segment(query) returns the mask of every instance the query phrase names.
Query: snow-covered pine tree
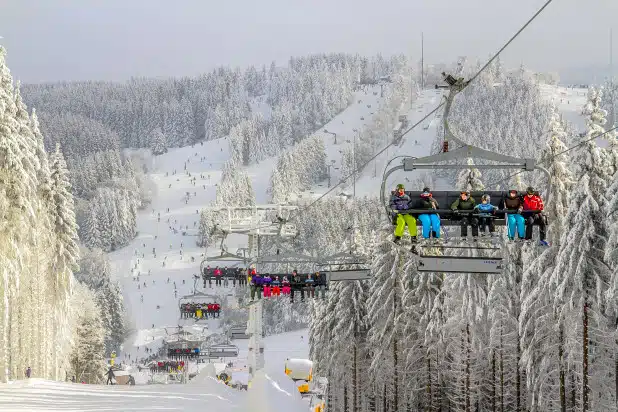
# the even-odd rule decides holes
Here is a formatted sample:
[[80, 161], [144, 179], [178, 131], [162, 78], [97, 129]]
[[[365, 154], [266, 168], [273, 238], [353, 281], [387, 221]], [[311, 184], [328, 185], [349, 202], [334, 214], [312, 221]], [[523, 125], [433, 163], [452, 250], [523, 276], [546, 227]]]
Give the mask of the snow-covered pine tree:
[[[569, 231], [563, 233], [550, 287], [554, 292], [554, 306], [561, 324], [571, 326], [565, 330], [565, 358], [574, 375], [581, 377], [581, 385], [575, 394], [582, 411], [594, 410], [608, 403], [614, 382], [608, 376], [607, 365], [613, 363], [606, 349], [615, 344], [615, 339], [608, 337], [608, 321], [604, 315], [605, 303], [604, 297], [611, 277], [611, 270], [605, 259], [605, 250], [609, 235], [606, 219], [608, 176], [609, 163], [594, 141], [585, 142], [576, 159], [578, 166], [578, 181], [569, 199], [570, 205], [565, 221], [565, 227], [570, 227]], [[598, 94], [591, 90], [585, 111], [588, 115], [588, 132], [584, 140], [598, 133], [603, 117], [595, 107]]]
[[522, 259], [530, 263], [524, 266], [521, 290], [521, 315], [518, 328], [521, 332], [522, 362], [525, 367], [529, 390], [529, 406], [533, 412], [547, 410], [552, 405], [560, 405], [560, 410], [566, 407], [566, 370], [564, 330], [567, 326], [559, 321], [551, 297], [553, 293], [551, 288], [555, 265], [563, 233], [569, 229], [565, 221], [572, 199], [572, 192], [575, 181], [569, 166], [569, 159], [562, 153], [566, 148], [564, 141], [568, 138], [560, 119], [558, 109], [554, 106], [549, 124], [550, 137], [541, 156], [541, 162], [545, 164], [552, 176], [551, 200], [546, 206], [545, 212], [548, 218], [549, 224], [547, 229], [551, 245], [536, 256], [530, 253]]
[[79, 250], [77, 244], [77, 226], [75, 220], [73, 197], [71, 193], [71, 187], [67, 167], [59, 145], [57, 145], [50, 159], [51, 183], [51, 192], [54, 205], [52, 219], [54, 223], [54, 231], [57, 237], [56, 249], [53, 255], [57, 258], [53, 264], [57, 278], [55, 292], [62, 295], [70, 294], [71, 278], [71, 274], [78, 269], [77, 262], [79, 255]]
[[[330, 294], [335, 295], [337, 302], [335, 306], [336, 320], [337, 322], [332, 329], [333, 341], [330, 346], [332, 355], [330, 360], [331, 364], [336, 365], [331, 375], [335, 380], [349, 385], [347, 393], [352, 394], [351, 405], [351, 410], [359, 410], [360, 406], [361, 382], [363, 360], [366, 352], [365, 339], [367, 330], [366, 321], [366, 315], [367, 285], [360, 281], [349, 281], [336, 284]], [[337, 376], [337, 372], [342, 374]]]
[[[485, 187], [482, 181], [482, 175], [478, 168], [474, 168], [474, 162], [472, 158], [467, 159], [468, 168], [463, 170], [458, 174], [456, 187], [461, 190], [476, 191], [481, 191], [485, 189]], [[481, 199], [474, 199], [478, 202]]]
[[[368, 342], [372, 351], [372, 358], [369, 370], [371, 383], [376, 384], [383, 404], [390, 403], [393, 411], [398, 409], [400, 405], [400, 387], [403, 378], [400, 374], [403, 365], [400, 329], [395, 320], [402, 314], [401, 299], [404, 293], [402, 278], [403, 263], [409, 255], [390, 241], [391, 231], [390, 227], [382, 233], [382, 240], [376, 251], [376, 255], [372, 264], [372, 277], [369, 288], [369, 297], [367, 303], [368, 319], [369, 323]], [[392, 370], [392, 374], [384, 373]]]
[[150, 134], [150, 148], [152, 152], [155, 156], [163, 154], [167, 152], [167, 140], [160, 127], [156, 127]]
[[105, 331], [101, 320], [100, 311], [95, 302], [95, 295], [83, 284], [76, 281], [71, 301], [71, 306], [73, 322], [73, 335], [72, 350], [69, 357], [70, 373], [76, 377], [78, 381], [84, 381], [92, 384], [101, 383], [102, 378], [105, 371], [104, 345]]

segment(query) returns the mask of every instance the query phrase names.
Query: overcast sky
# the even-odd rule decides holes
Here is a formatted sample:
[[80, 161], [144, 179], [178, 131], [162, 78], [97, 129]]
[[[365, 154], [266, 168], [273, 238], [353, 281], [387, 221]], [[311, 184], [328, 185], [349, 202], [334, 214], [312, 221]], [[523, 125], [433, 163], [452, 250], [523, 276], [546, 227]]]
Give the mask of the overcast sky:
[[[420, 32], [425, 34], [425, 57], [428, 62], [451, 61], [462, 55], [484, 59], [495, 52], [546, 0], [171, 0], [0, 0], [0, 43], [8, 49], [7, 61], [15, 77], [24, 82], [68, 80], [125, 80], [132, 76], [192, 76], [220, 65], [242, 66], [267, 64], [274, 59], [284, 64], [289, 56], [321, 52], [380, 53], [386, 54], [403, 53], [420, 57]], [[609, 30], [613, 24], [616, 41], [618, 45], [618, 0], [555, 0], [503, 56], [504, 65], [516, 66], [523, 62], [530, 69], [545, 71], [561, 71], [568, 68], [588, 66], [609, 67]]]

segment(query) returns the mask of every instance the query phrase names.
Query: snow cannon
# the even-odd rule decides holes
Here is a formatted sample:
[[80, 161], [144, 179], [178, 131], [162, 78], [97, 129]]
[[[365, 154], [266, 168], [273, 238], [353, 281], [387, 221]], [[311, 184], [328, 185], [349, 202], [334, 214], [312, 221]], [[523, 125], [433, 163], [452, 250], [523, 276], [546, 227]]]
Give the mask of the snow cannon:
[[285, 374], [287, 375], [295, 382], [300, 393], [304, 394], [309, 392], [309, 384], [313, 379], [313, 361], [306, 359], [299, 359], [287, 358], [285, 364]]

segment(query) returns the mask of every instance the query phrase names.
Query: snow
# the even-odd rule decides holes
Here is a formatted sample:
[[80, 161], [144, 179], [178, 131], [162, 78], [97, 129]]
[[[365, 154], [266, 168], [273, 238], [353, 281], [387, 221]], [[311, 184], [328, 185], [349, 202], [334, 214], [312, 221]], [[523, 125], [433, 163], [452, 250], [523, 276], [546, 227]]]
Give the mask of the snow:
[[[200, 209], [214, 200], [223, 165], [229, 157], [227, 140], [223, 138], [172, 150], [153, 159], [149, 176], [154, 184], [153, 202], [146, 210], [140, 211], [137, 221], [138, 236], [126, 247], [110, 254], [115, 277], [120, 282], [133, 331], [118, 354], [117, 363], [145, 357], [144, 346], [155, 352], [179, 321], [178, 298], [192, 293], [194, 283], [193, 275], [197, 274], [205, 251], [195, 245]], [[308, 359], [308, 331], [302, 330], [265, 338], [265, 368], [253, 382], [252, 391], [244, 392], [231, 389], [212, 378], [212, 366], [200, 363], [199, 368], [210, 368], [186, 385], [140, 385], [146, 375], [134, 373], [138, 386], [102, 386], [52, 382], [34, 379], [0, 386], [0, 411], [20, 409], [44, 411], [74, 409], [89, 411], [106, 409], [128, 411], [157, 407], [172, 410], [203, 410], [232, 411], [260, 400], [265, 407], [271, 398], [286, 411], [307, 410], [294, 384], [284, 373], [285, 359], [290, 358]], [[329, 164], [333, 164], [332, 183], [339, 182], [342, 150], [353, 145], [355, 131], [371, 120], [371, 113], [377, 110], [381, 100], [378, 86], [356, 94], [352, 105], [315, 133], [324, 136]], [[358, 176], [356, 196], [378, 196], [384, 167], [395, 156], [405, 155], [418, 157], [429, 155], [442, 112], [440, 111], [404, 137], [400, 147], [391, 147], [378, 157]], [[542, 86], [545, 97], [556, 100], [565, 118], [584, 131], [585, 125], [580, 112], [586, 98], [585, 89], [569, 89], [552, 86]], [[269, 178], [277, 159], [269, 158], [245, 169], [252, 180], [258, 203], [266, 203]], [[440, 104], [443, 91], [425, 90], [416, 99], [407, 114], [411, 126]], [[232, 369], [232, 381], [248, 382], [246, 363], [248, 339], [231, 342], [239, 347], [239, 355]], [[218, 333], [218, 320], [210, 320], [190, 328], [191, 332], [206, 334]], [[413, 182], [420, 172], [408, 173], [399, 172], [392, 175], [388, 182], [388, 188], [399, 182]], [[246, 236], [232, 236], [227, 243], [231, 250], [246, 243]], [[315, 198], [329, 189], [324, 182], [309, 192]], [[223, 298], [232, 290], [212, 289], [207, 293], [220, 293]], [[334, 193], [351, 192], [351, 187], [337, 189]], [[255, 105], [266, 116], [270, 115], [262, 105]], [[222, 370], [221, 364], [213, 364], [217, 373]], [[337, 146], [332, 135], [323, 131], [337, 133]], [[441, 189], [439, 181], [433, 189]], [[174, 297], [174, 281], [178, 296]], [[138, 274], [141, 286], [134, 279]], [[190, 180], [196, 176], [195, 186]], [[196, 285], [201, 289], [201, 278]], [[395, 160], [390, 166], [399, 164]]]

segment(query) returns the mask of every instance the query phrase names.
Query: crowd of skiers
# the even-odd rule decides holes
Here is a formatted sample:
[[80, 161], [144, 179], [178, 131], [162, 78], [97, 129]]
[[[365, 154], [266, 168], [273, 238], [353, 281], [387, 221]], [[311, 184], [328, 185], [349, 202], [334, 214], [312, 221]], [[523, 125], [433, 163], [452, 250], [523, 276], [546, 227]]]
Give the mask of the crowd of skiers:
[[305, 294], [311, 298], [321, 297], [325, 299], [325, 292], [327, 287], [326, 276], [319, 272], [312, 274], [301, 275], [295, 269], [288, 279], [288, 275], [272, 274], [258, 274], [255, 269], [252, 269], [249, 275], [251, 288], [251, 300], [254, 301], [256, 294], [260, 300], [262, 295], [266, 298], [285, 296], [290, 296], [291, 302], [294, 302], [294, 297], [296, 293], [300, 293], [302, 302], [305, 298]]
[[[478, 205], [468, 191], [460, 191], [460, 197], [449, 206], [452, 213], [451, 220], [459, 220], [461, 227], [461, 236], [467, 238], [468, 226], [472, 226], [472, 234], [474, 241], [479, 237], [479, 227], [483, 236], [487, 228], [491, 236], [495, 231], [494, 220], [497, 212], [502, 211], [506, 216], [508, 238], [513, 241], [517, 232], [518, 239], [531, 240], [533, 225], [539, 225], [540, 244], [545, 246], [549, 244], [545, 241], [547, 220], [543, 213], [544, 205], [540, 195], [532, 187], [528, 187], [525, 194], [521, 194], [516, 190], [512, 189], [500, 202], [500, 207], [491, 204], [491, 197], [487, 194], [483, 194]], [[414, 243], [417, 238], [417, 227], [416, 218], [420, 221], [422, 228], [422, 236], [425, 240], [431, 237], [440, 238], [440, 217], [438, 213], [430, 211], [440, 209], [438, 202], [434, 199], [431, 191], [428, 187], [424, 188], [418, 199], [412, 199], [405, 192], [404, 184], [398, 184], [390, 200], [390, 207], [392, 211], [393, 222], [396, 226], [394, 233], [394, 241], [398, 244], [403, 234], [406, 225]], [[427, 212], [403, 213], [407, 210], [427, 210]]]
[[183, 372], [185, 365], [185, 361], [165, 360], [162, 361], [158, 361], [151, 364], [150, 369], [151, 373], [166, 373]]
[[211, 268], [209, 265], [203, 271], [202, 275], [204, 283], [204, 289], [208, 281], [208, 287], [212, 287], [213, 281], [214, 279], [215, 286], [229, 286], [230, 279], [232, 281], [232, 285], [246, 286], [248, 282], [247, 273], [247, 269], [240, 268], [220, 267]]
[[221, 309], [221, 305], [218, 303], [201, 303], [192, 302], [188, 303], [180, 303], [180, 309], [182, 318], [192, 318], [199, 319], [211, 317], [219, 317]]

